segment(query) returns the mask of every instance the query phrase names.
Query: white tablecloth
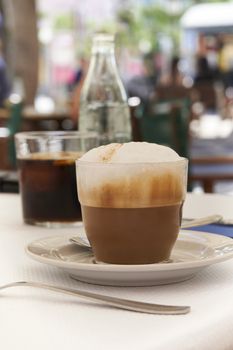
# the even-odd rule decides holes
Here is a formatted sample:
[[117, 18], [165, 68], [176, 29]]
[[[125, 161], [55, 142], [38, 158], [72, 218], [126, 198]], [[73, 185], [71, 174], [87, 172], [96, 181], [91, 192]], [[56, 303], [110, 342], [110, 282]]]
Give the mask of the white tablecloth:
[[[206, 269], [188, 281], [171, 285], [132, 288], [97, 286], [74, 281], [63, 271], [32, 260], [24, 253], [24, 246], [35, 239], [60, 233], [70, 232], [76, 229], [61, 229], [57, 230], [45, 229], [24, 225], [22, 221], [19, 195], [7, 194], [0, 194], [0, 284], [21, 280], [32, 280], [79, 288], [86, 290], [101, 292], [105, 294], [157, 303], [190, 305], [192, 309], [190, 314], [179, 316], [162, 316], [143, 314], [120, 310], [82, 300], [77, 298], [42, 290], [20, 287], [1, 291], [0, 304], [0, 349], [5, 350], [39, 350], [46, 349], [119, 350], [130, 349], [139, 350], [190, 350], [222, 350], [233, 350], [233, 260], [217, 264]], [[233, 197], [216, 196], [212, 195], [198, 197], [189, 194], [183, 211], [186, 216], [195, 216], [192, 211], [192, 207], [199, 210], [200, 214], [208, 207], [209, 212], [216, 212], [219, 208], [223, 212], [227, 211], [230, 204], [233, 209]]]

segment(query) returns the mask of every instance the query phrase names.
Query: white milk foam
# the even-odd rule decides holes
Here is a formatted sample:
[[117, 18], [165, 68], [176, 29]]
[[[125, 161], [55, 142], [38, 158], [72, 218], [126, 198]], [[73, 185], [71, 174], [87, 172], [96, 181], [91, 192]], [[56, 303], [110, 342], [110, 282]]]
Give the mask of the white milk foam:
[[176, 161], [180, 159], [179, 155], [175, 151], [168, 147], [161, 145], [153, 143], [141, 142], [128, 142], [130, 143], [120, 144], [114, 143], [92, 149], [82, 156], [80, 160], [92, 162], [109, 163], [144, 163], [151, 162], [155, 163], [160, 162]]
[[77, 178], [79, 197], [81, 203], [88, 206], [101, 207], [124, 208], [132, 208], [170, 205], [182, 202], [185, 196], [186, 188], [186, 166], [184, 166], [185, 160], [169, 147], [143, 142], [131, 142], [123, 144], [111, 144], [92, 149], [82, 156], [78, 162]]

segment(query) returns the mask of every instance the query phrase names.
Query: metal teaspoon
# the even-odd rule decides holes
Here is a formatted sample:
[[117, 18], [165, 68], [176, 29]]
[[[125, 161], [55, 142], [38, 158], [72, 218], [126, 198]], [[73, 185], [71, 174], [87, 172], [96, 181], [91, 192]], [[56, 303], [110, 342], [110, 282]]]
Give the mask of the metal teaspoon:
[[3, 290], [12, 287], [24, 286], [50, 290], [52, 291], [59, 292], [70, 295], [93, 300], [98, 302], [107, 304], [116, 308], [137, 312], [152, 314], [169, 315], [176, 315], [189, 313], [191, 308], [188, 306], [182, 306], [166, 305], [149, 303], [120, 298], [116, 297], [108, 296], [96, 293], [78, 290], [65, 287], [61, 287], [53, 285], [50, 285], [38, 282], [23, 281], [15, 282], [0, 286], [0, 290]]

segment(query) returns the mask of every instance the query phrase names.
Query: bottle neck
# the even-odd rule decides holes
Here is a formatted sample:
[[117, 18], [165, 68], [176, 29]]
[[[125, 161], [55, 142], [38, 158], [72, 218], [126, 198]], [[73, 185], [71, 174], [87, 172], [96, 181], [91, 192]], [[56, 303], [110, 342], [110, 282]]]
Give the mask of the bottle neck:
[[106, 69], [109, 73], [114, 71], [115, 75], [117, 70], [116, 63], [115, 54], [114, 41], [112, 40], [107, 41], [105, 40], [95, 40], [94, 38], [94, 41], [92, 49], [92, 54], [91, 59], [90, 66], [93, 70], [97, 70], [97, 74], [101, 71]]
[[113, 36], [108, 36], [103, 35], [94, 37], [93, 41], [91, 61], [82, 91], [81, 99], [98, 100], [126, 101], [127, 99], [126, 93], [124, 87], [120, 78], [115, 57], [114, 43]]
[[97, 40], [96, 42], [95, 40], [92, 49], [92, 56], [98, 55], [102, 55], [107, 56], [111, 55], [115, 56], [114, 43], [115, 42], [108, 42]]
[[96, 69], [98, 71], [102, 70], [105, 66], [108, 71], [114, 70], [114, 71], [118, 69], [116, 67], [115, 50], [114, 35], [104, 34], [98, 34], [94, 36], [93, 41], [92, 52], [91, 61], [92, 69]]

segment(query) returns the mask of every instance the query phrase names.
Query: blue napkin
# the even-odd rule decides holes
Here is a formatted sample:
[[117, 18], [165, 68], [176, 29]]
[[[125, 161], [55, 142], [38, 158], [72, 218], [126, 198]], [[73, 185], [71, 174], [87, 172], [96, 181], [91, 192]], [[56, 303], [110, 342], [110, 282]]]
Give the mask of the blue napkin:
[[190, 228], [189, 229], [193, 231], [200, 231], [222, 235], [232, 238], [233, 238], [233, 225], [226, 225], [220, 224], [222, 225], [214, 224], [208, 224], [210, 225], [206, 225]]

